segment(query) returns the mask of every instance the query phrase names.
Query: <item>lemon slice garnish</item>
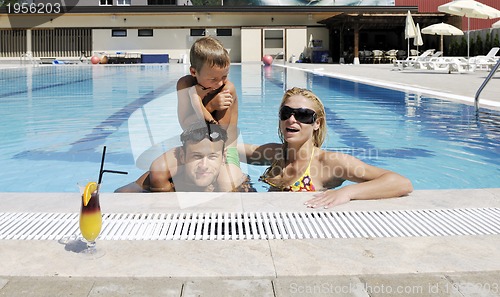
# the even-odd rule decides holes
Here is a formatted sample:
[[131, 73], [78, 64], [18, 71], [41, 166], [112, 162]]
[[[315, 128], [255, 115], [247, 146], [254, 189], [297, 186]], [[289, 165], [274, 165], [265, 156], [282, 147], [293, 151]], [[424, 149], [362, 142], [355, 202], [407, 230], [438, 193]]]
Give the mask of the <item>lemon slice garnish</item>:
[[84, 190], [82, 198], [83, 198], [83, 202], [84, 206], [87, 206], [91, 198], [92, 193], [96, 191], [97, 189], [97, 183], [95, 182], [88, 182]]

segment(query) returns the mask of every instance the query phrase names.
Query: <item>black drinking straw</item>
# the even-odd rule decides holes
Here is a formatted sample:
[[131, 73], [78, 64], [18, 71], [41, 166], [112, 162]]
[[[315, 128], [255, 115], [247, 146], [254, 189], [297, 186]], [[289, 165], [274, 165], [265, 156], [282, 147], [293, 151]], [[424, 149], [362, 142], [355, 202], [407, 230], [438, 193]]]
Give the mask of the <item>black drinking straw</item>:
[[98, 185], [101, 184], [103, 172], [104, 163], [106, 150], [106, 146], [104, 146], [103, 149], [101, 163], [100, 168], [98, 181]]
[[104, 170], [104, 165], [106, 149], [106, 146], [104, 146], [103, 149], [101, 163], [100, 168], [98, 181], [98, 185], [100, 185], [102, 180], [102, 177], [103, 173], [107, 172], [110, 173], [124, 174], [128, 174], [128, 172], [111, 170]]

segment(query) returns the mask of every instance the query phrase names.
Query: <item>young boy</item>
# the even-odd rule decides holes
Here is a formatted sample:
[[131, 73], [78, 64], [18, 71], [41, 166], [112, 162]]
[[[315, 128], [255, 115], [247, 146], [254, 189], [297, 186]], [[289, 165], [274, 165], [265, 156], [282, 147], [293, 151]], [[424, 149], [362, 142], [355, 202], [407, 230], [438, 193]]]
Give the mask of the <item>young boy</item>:
[[[179, 79], [177, 84], [178, 100], [178, 118], [180, 125], [184, 129], [197, 122], [207, 122], [221, 125], [227, 132], [226, 149], [227, 147], [226, 163], [221, 170], [217, 181], [220, 191], [233, 191], [243, 183], [248, 177], [242, 172], [239, 166], [239, 157], [236, 146], [237, 138], [238, 105], [235, 87], [228, 79], [230, 60], [228, 52], [217, 39], [209, 36], [198, 39], [192, 46], [190, 52], [190, 59], [191, 63], [190, 74]], [[166, 191], [170, 189], [160, 187], [170, 178], [176, 174], [177, 166], [169, 166], [168, 159], [175, 157], [172, 149], [155, 160], [150, 167], [150, 173], [151, 190], [156, 191]]]

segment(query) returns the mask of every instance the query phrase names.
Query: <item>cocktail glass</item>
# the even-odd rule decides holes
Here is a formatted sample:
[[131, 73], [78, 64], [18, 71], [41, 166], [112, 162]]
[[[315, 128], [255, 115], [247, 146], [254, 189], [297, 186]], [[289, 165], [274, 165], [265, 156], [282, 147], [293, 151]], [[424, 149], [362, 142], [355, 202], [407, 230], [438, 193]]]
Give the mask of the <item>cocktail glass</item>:
[[95, 259], [103, 256], [106, 253], [101, 249], [96, 249], [96, 240], [101, 231], [102, 225], [102, 215], [100, 207], [98, 185], [94, 182], [82, 181], [84, 182], [79, 182], [79, 186], [81, 194], [81, 206], [79, 220], [79, 226], [81, 233], [87, 244], [87, 247], [79, 253], [86, 255], [86, 257]]
[[123, 171], [109, 170], [104, 170], [104, 164], [106, 152], [106, 145], [103, 149], [101, 162], [98, 181], [96, 182], [86, 180], [78, 183], [79, 188], [82, 195], [81, 200], [81, 205], [79, 225], [82, 236], [87, 240], [87, 247], [80, 253], [87, 255], [88, 258], [98, 258], [104, 255], [104, 251], [96, 248], [96, 240], [101, 231], [102, 225], [102, 215], [99, 200], [99, 189], [101, 185], [103, 173], [129, 174]]

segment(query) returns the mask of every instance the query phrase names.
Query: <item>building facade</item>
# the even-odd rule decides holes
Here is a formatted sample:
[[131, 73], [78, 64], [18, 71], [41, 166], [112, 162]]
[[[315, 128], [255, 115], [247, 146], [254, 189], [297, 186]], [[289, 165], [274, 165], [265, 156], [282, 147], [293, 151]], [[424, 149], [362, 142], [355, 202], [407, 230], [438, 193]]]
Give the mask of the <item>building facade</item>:
[[[3, 1], [0, 13], [0, 58], [11, 59], [28, 54], [34, 57], [73, 57], [125, 53], [130, 55], [151, 54], [168, 54], [171, 59], [185, 61], [194, 40], [205, 35], [216, 35], [229, 50], [233, 62], [259, 62], [264, 54], [291, 61], [299, 59], [305, 55], [314, 62], [338, 61], [349, 52], [356, 57], [360, 50], [405, 49], [404, 20], [408, 10], [421, 27], [442, 21], [450, 22], [463, 28], [462, 18], [439, 13], [436, 8], [448, 0], [365, 0], [360, 7], [359, 1], [345, 0], [322, 0], [305, 2], [301, 0], [198, 0], [151, 0], [140, 0], [46, 1]], [[472, 28], [486, 27], [492, 20], [477, 21]], [[500, 8], [499, 1], [489, 0], [491, 6]]]

